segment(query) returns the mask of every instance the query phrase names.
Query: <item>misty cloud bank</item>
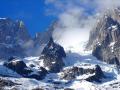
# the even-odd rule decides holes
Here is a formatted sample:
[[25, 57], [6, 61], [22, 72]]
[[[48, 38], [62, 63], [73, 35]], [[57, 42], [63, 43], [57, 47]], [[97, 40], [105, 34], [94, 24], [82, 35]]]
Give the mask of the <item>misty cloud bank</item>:
[[87, 41], [89, 37], [89, 31], [92, 29], [96, 22], [98, 16], [102, 15], [102, 13], [104, 13], [106, 9], [109, 9], [114, 8], [120, 6], [120, 0], [45, 0], [45, 4], [50, 6], [53, 8], [47, 8], [46, 13], [49, 15], [53, 15], [57, 17], [58, 19], [58, 24], [53, 33], [53, 36], [56, 42], [57, 42], [63, 46], [65, 47], [63, 48], [72, 47], [77, 47], [79, 48], [80, 43], [84, 41]]

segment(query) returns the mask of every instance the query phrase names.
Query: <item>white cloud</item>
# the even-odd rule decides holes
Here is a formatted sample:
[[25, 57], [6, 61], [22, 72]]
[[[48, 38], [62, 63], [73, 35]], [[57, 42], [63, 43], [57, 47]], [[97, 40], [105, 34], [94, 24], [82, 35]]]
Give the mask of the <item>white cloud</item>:
[[88, 40], [89, 35], [89, 31], [93, 28], [93, 24], [94, 25], [96, 20], [96, 16], [99, 12], [103, 12], [107, 9], [110, 8], [110, 9], [114, 7], [118, 7], [120, 4], [120, 0], [46, 0], [46, 5], [51, 5], [56, 9], [53, 9], [51, 13], [56, 12], [58, 12], [55, 14], [59, 21], [57, 22], [59, 23], [55, 30], [53, 34], [53, 36], [57, 42], [64, 46], [65, 48], [68, 47], [75, 47], [80, 44], [80, 42]]
[[57, 42], [63, 46], [64, 46], [64, 48], [72, 47], [76, 48], [74, 47], [78, 46], [81, 42], [86, 41], [87, 41], [89, 36], [89, 31], [91, 28], [92, 23], [93, 25], [94, 19], [92, 16], [87, 17], [85, 13], [84, 12], [83, 14], [84, 10], [77, 7], [74, 8], [71, 8], [67, 10], [63, 13], [62, 12], [59, 16], [59, 23], [57, 27], [56, 27], [54, 32], [53, 35], [54, 38], [56, 42]]

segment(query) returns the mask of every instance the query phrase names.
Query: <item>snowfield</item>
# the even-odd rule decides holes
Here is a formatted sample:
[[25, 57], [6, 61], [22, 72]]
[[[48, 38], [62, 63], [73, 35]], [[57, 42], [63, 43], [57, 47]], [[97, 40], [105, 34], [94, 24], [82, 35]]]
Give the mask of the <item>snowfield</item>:
[[[64, 90], [65, 88], [69, 88], [75, 90], [120, 90], [120, 76], [118, 71], [117, 70], [115, 65], [110, 65], [104, 62], [102, 62], [91, 55], [91, 51], [85, 51], [84, 48], [84, 44], [81, 44], [82, 46], [75, 48], [76, 47], [69, 48], [69, 47], [65, 49], [67, 53], [67, 57], [64, 60], [65, 65], [64, 69], [74, 67], [72, 66], [76, 66], [84, 68], [93, 68], [98, 64], [101, 68], [104, 73], [108, 78], [102, 80], [102, 83], [98, 83], [94, 82], [93, 83], [83, 80], [85, 78], [90, 76], [90, 74], [84, 75], [86, 74], [78, 76], [75, 80], [70, 80], [72, 81], [65, 80], [60, 78], [61, 72], [56, 74], [57, 73], [51, 73], [47, 75], [45, 79], [38, 81], [39, 80], [24, 78], [22, 77], [13, 71], [3, 66], [3, 62], [1, 60], [0, 65], [0, 75], [6, 76], [8, 75], [12, 77], [0, 77], [9, 80], [11, 80], [16, 83], [20, 84], [22, 85], [17, 85], [10, 87], [5, 87], [5, 90], [13, 90], [13, 88], [17, 88], [19, 90], [31, 90], [37, 88], [42, 88], [44, 90]], [[27, 66], [30, 66], [32, 63], [35, 67], [31, 69], [35, 70], [38, 69], [39, 66], [43, 66], [44, 67], [42, 60], [39, 60], [39, 57], [34, 57], [30, 56], [32, 57], [27, 57], [23, 59]]]

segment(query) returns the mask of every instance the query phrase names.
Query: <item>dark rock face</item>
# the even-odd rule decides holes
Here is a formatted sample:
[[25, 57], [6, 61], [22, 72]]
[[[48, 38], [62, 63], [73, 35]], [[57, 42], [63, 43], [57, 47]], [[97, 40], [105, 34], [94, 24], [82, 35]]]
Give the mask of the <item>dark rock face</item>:
[[23, 61], [19, 60], [14, 60], [7, 62], [3, 65], [9, 68], [10, 69], [11, 69], [19, 74], [24, 77], [37, 79], [38, 80], [44, 79], [44, 78], [48, 72], [47, 71], [47, 70], [42, 67], [41, 66], [39, 71], [38, 69], [34, 74], [34, 71], [27, 67], [25, 63]]
[[108, 63], [112, 63], [113, 64], [114, 62], [118, 62], [116, 63], [119, 64], [120, 58], [119, 51], [120, 53], [120, 20], [119, 13], [120, 9], [113, 9], [115, 10], [108, 11], [104, 14], [106, 15], [103, 15], [97, 23], [97, 24], [90, 33], [89, 41], [87, 45], [87, 49], [92, 49], [93, 51], [93, 53], [92, 54], [97, 58], [100, 60], [104, 61]]
[[62, 72], [61, 78], [64, 79], [68, 80], [72, 80], [76, 78], [76, 76], [79, 76], [85, 74], [94, 74], [94, 73], [96, 74], [85, 79], [86, 80], [91, 82], [96, 81], [96, 82], [100, 82], [101, 79], [105, 77], [104, 74], [99, 65], [96, 65], [95, 68], [91, 69], [88, 68], [86, 69], [78, 67], [74, 67], [67, 69]]
[[104, 76], [103, 72], [98, 64], [97, 66], [96, 64], [95, 69], [95, 75], [99, 78]]
[[24, 76], [25, 75], [32, 72], [31, 70], [27, 70], [27, 66], [26, 65], [23, 61], [17, 60], [12, 60], [14, 61], [7, 62], [3, 65], [11, 69], [19, 74]]
[[104, 75], [104, 74], [99, 65], [96, 65], [95, 71], [95, 75], [91, 76], [86, 79], [87, 81], [91, 82], [95, 81], [96, 82], [101, 82], [101, 79], [106, 77]]
[[54, 43], [52, 38], [50, 38], [50, 40], [43, 50], [42, 52], [42, 56], [41, 54], [40, 59], [43, 59], [44, 66], [49, 68], [49, 71], [52, 72], [59, 72], [62, 68], [64, 65], [62, 58], [66, 57], [66, 52], [65, 54], [64, 48], [59, 45], [55, 43]]
[[35, 88], [31, 90], [44, 90], [44, 89], [37, 87], [39, 88]]
[[91, 74], [95, 73], [95, 70], [93, 69], [88, 69], [90, 68], [86, 69], [78, 67], [73, 67], [62, 71], [62, 78], [61, 76], [62, 79], [71, 80], [77, 78], [75, 77], [81, 75], [86, 74]]

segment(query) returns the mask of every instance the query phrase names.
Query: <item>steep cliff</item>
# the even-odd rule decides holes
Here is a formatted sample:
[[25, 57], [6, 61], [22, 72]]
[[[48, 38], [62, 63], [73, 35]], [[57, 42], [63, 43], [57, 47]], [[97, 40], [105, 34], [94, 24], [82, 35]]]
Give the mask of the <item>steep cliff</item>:
[[102, 60], [109, 63], [113, 64], [117, 62], [117, 64], [119, 64], [120, 58], [119, 51], [120, 53], [120, 10], [119, 8], [115, 8], [117, 9], [107, 10], [105, 13], [97, 22], [97, 23], [91, 31], [90, 34], [89, 40], [87, 45], [87, 49], [91, 49], [93, 50], [92, 54], [100, 60]]

